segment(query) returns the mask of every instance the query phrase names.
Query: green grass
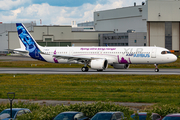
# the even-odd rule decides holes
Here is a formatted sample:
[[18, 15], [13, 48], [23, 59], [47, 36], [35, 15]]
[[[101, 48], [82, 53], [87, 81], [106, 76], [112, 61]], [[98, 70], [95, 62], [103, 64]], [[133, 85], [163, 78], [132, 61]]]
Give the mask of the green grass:
[[171, 104], [175, 104], [180, 106], [180, 75], [161, 75], [157, 76], [149, 75], [25, 75], [20, 74], [16, 75], [6, 74], [0, 74], [0, 87], [1, 91], [0, 92], [1, 98], [7, 98], [7, 92], [16, 92], [16, 99], [40, 99], [63, 100], [69, 100], [92, 101], [103, 101], [110, 102], [108, 101], [129, 102], [144, 102], [148, 103]]
[[[60, 64], [50, 63], [39, 61], [9, 61], [5, 60], [5, 61], [0, 60], [0, 67], [9, 67], [24, 68], [32, 68], [30, 67], [35, 68], [80, 68], [84, 66], [80, 64]], [[180, 68], [180, 58], [177, 58], [179, 59], [175, 62], [167, 64], [161, 64], [160, 63], [159, 68]], [[155, 68], [153, 64], [132, 64], [131, 63], [130, 68]], [[109, 68], [112, 68], [110, 65]]]

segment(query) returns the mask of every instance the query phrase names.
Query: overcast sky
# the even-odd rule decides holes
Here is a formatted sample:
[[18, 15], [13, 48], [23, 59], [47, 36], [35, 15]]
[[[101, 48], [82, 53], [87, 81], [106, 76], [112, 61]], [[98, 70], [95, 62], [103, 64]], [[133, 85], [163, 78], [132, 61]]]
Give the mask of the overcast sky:
[[94, 11], [98, 11], [112, 9], [124, 7], [133, 6], [135, 1], [139, 6], [144, 0], [0, 0], [0, 22], [7, 23], [23, 22], [27, 22], [36, 21], [37, 24], [40, 24], [40, 19], [42, 20], [42, 24], [49, 25], [70, 25], [72, 20], [73, 21], [77, 21], [75, 22], [78, 23], [86, 21], [93, 21], [93, 13]]

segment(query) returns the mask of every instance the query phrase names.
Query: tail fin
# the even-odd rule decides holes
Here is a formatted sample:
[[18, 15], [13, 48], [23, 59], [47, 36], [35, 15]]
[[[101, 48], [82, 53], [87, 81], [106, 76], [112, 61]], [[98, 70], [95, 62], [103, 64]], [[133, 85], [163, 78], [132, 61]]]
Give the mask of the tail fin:
[[39, 46], [31, 35], [22, 23], [16, 23], [17, 30], [20, 41], [21, 40], [27, 51], [29, 51], [29, 54], [32, 58], [45, 61], [43, 57], [42, 57], [40, 53], [41, 53], [40, 48], [39, 50]]

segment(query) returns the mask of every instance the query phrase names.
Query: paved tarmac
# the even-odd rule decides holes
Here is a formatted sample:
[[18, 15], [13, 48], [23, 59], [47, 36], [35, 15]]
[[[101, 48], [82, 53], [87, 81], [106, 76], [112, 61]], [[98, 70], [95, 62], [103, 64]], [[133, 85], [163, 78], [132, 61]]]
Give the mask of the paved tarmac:
[[7, 74], [88, 74], [120, 74], [118, 75], [124, 74], [122, 75], [127, 74], [144, 75], [180, 75], [180, 69], [160, 69], [160, 71], [158, 72], [154, 72], [154, 69], [144, 69], [140, 68], [134, 69], [135, 68], [123, 69], [116, 69], [110, 68], [101, 72], [98, 72], [95, 70], [90, 69], [88, 72], [83, 72], [82, 73], [81, 68], [0, 68], [0, 74], [6, 73]]
[[0, 56], [0, 61], [39, 61], [26, 56], [14, 55], [10, 56]]
[[[90, 69], [88, 72], [83, 72], [82, 73], [81, 68], [0, 68], [0, 74], [4, 73], [11, 74], [127, 74], [144, 75], [180, 75], [180, 69], [164, 69], [158, 68], [161, 70], [158, 72], [154, 72], [154, 70], [153, 68], [149, 69], [141, 68], [133, 69], [135, 68], [123, 69], [119, 69], [107, 68], [109, 69], [102, 71], [104, 72], [98, 72], [95, 70]], [[21, 56], [0, 56], [0, 61], [38, 61], [29, 57]]]

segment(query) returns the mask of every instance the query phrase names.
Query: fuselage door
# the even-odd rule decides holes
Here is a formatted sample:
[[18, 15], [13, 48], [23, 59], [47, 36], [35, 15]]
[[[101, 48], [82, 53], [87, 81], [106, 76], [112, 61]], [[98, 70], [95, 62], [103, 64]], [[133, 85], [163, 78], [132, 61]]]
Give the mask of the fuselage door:
[[153, 48], [151, 54], [151, 58], [156, 58], [156, 52], [157, 48]]
[[74, 53], [73, 49], [70, 49], [69, 51], [69, 55], [73, 55]]

